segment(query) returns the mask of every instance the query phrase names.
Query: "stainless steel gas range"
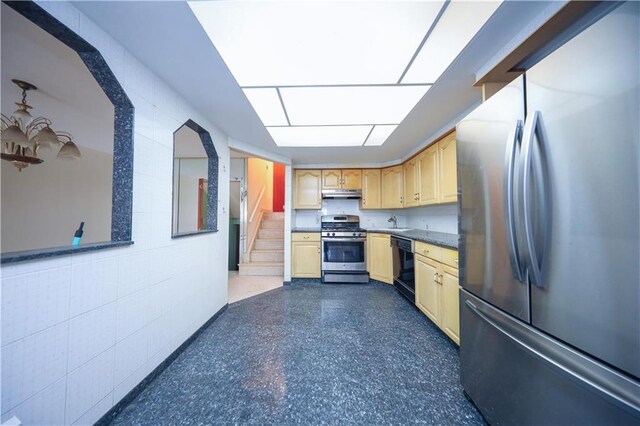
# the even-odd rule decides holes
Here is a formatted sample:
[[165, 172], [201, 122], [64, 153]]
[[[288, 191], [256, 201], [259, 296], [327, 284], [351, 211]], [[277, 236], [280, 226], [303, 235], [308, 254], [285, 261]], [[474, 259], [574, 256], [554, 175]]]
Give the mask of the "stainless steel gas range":
[[360, 228], [359, 217], [354, 215], [324, 215], [321, 219], [322, 273], [322, 282], [327, 283], [369, 283], [369, 277], [366, 267], [366, 231]]

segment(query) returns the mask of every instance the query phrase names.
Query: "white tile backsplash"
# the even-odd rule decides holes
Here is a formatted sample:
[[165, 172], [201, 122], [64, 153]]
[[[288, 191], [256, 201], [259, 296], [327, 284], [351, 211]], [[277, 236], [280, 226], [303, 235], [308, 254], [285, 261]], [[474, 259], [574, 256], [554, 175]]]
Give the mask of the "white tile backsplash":
[[360, 216], [360, 223], [363, 228], [388, 228], [393, 225], [387, 220], [392, 216], [396, 216], [398, 227], [410, 227], [420, 229], [427, 229], [434, 231], [453, 233], [457, 233], [457, 204], [452, 204], [402, 209], [374, 210], [359, 210], [359, 200], [323, 200], [322, 210], [299, 210], [294, 212], [294, 227], [319, 227], [321, 215], [348, 214]]
[[450, 233], [458, 234], [458, 221], [457, 204], [452, 204], [427, 206], [409, 209], [406, 210], [406, 225], [409, 227], [426, 230]]
[[322, 205], [322, 210], [295, 210], [294, 227], [320, 227], [320, 217], [323, 215], [348, 214], [353, 215], [359, 215], [361, 226], [365, 228], [382, 227], [389, 227], [392, 225], [387, 220], [394, 214], [398, 220], [398, 226], [404, 226], [404, 217], [401, 210], [360, 210], [359, 205], [359, 200], [323, 200]]

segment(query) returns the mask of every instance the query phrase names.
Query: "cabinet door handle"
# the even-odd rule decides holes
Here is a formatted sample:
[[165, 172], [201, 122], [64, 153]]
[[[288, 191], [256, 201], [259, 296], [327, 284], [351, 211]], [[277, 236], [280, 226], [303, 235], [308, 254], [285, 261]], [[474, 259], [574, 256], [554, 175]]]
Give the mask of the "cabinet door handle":
[[309, 239], [309, 236], [303, 236], [303, 239]]
[[442, 274], [438, 275], [440, 276], [440, 279], [439, 284], [442, 285], [443, 285], [443, 276]]
[[321, 252], [321, 251], [320, 247], [318, 247], [317, 252], [319, 255]]
[[438, 278], [438, 274], [436, 271], [434, 274], [434, 281], [439, 284]]

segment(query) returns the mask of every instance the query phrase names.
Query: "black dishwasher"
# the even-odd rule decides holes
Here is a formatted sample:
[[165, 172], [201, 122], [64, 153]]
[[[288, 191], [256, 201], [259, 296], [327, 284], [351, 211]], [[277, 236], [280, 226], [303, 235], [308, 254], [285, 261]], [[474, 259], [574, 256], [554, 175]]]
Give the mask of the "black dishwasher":
[[393, 281], [396, 288], [400, 293], [413, 303], [415, 303], [415, 281], [414, 258], [412, 250], [412, 241], [401, 237], [391, 236], [390, 240], [391, 244], [393, 261]]

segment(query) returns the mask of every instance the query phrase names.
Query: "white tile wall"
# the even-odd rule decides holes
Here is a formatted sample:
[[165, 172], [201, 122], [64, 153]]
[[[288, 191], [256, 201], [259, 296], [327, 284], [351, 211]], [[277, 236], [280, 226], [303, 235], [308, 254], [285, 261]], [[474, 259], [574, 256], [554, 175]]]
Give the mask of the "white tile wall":
[[66, 378], [62, 378], [27, 400], [23, 401], [20, 405], [2, 415], [2, 420], [5, 421], [14, 416], [18, 417], [24, 425], [60, 425], [65, 423]]
[[148, 338], [149, 332], [147, 328], [143, 328], [126, 338], [116, 344], [116, 349], [115, 372], [114, 378], [116, 386], [121, 383], [138, 369], [145, 366], [147, 358], [147, 354]]
[[116, 338], [118, 342], [129, 336], [142, 328], [146, 325], [149, 314], [149, 289], [145, 288], [135, 293], [129, 295], [118, 300], [117, 305], [117, 315]]
[[115, 363], [115, 348], [112, 347], [77, 369], [69, 373], [67, 380], [66, 423], [71, 424], [77, 420], [97, 403], [110, 393], [114, 387], [114, 379], [113, 375]]
[[[67, 265], [56, 268], [49, 268], [42, 271], [28, 272], [21, 275], [17, 274], [6, 278], [3, 275], [2, 286], [2, 343], [5, 344], [30, 335], [64, 321], [68, 318], [69, 311], [71, 268]], [[27, 270], [32, 271], [31, 266]]]
[[118, 384], [116, 384], [113, 395], [114, 402], [119, 401], [123, 398], [136, 386], [147, 376], [148, 372], [145, 363], [122, 381]]
[[116, 303], [113, 302], [78, 316], [71, 319], [69, 323], [68, 367], [69, 371], [73, 370], [85, 363], [114, 345], [116, 337]]
[[64, 377], [67, 370], [67, 351], [68, 341], [66, 324], [62, 323], [55, 326], [34, 334], [3, 347], [2, 354], [2, 406], [4, 411], [10, 409], [39, 392], [55, 381]]
[[[72, 271], [70, 297], [70, 316], [73, 317], [116, 300], [118, 280], [118, 259], [113, 252], [109, 252], [114, 256], [102, 260], [87, 262], [82, 262], [72, 265]], [[95, 282], [101, 282], [100, 286], [96, 288]]]
[[[228, 184], [229, 153], [227, 136], [163, 82], [112, 38], [68, 2], [38, 1], [40, 5], [99, 49], [122, 84], [135, 107], [134, 154], [133, 245], [129, 247], [48, 259], [1, 267], [1, 325], [2, 377], [1, 422], [16, 416], [25, 424], [92, 424], [134, 387], [188, 337], [226, 303], [227, 294]], [[171, 240], [172, 149], [173, 132], [190, 117], [210, 132], [220, 158], [219, 191], [219, 233]]]

